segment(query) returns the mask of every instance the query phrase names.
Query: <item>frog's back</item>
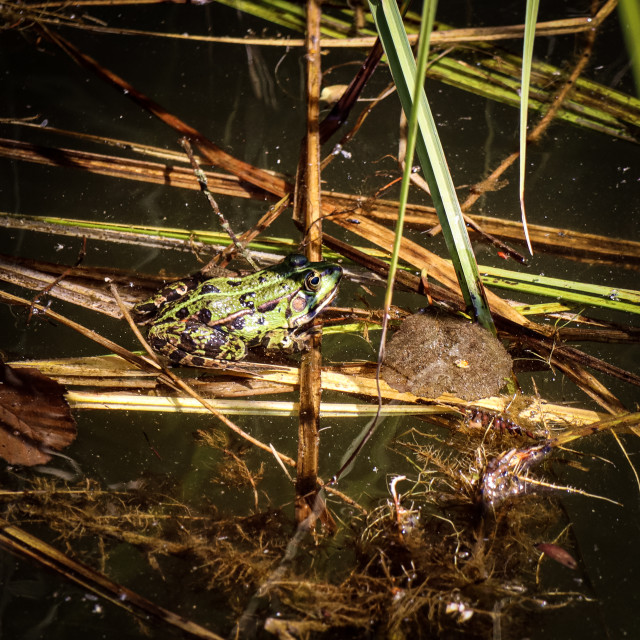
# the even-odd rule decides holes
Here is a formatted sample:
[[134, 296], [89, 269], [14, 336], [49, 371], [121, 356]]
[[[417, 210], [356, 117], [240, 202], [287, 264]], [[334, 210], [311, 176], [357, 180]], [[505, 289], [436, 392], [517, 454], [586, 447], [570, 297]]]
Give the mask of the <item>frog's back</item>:
[[279, 277], [274, 274], [265, 279], [262, 271], [247, 276], [235, 278], [218, 278], [206, 280], [200, 284], [188, 295], [182, 297], [166, 305], [158, 316], [157, 322], [162, 322], [166, 319], [176, 319], [184, 321], [195, 321], [210, 326], [228, 322], [239, 316], [255, 313], [257, 308], [266, 303], [279, 300], [291, 291], [290, 275]]

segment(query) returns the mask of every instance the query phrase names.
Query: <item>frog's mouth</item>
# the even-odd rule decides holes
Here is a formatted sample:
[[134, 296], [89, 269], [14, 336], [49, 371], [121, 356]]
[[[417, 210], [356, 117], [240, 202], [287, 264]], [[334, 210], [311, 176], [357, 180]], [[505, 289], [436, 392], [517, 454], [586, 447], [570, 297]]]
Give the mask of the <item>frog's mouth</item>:
[[337, 295], [338, 291], [338, 284], [337, 282], [332, 292], [318, 305], [314, 309], [310, 311], [307, 317], [308, 319], [312, 319], [316, 317], [322, 310], [334, 300]]

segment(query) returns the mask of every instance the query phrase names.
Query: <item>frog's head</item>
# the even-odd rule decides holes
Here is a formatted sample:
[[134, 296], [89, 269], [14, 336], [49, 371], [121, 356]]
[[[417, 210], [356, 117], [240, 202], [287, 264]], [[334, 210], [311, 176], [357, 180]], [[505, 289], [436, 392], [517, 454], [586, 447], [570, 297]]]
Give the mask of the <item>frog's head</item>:
[[289, 256], [289, 260], [292, 267], [292, 275], [298, 286], [289, 299], [287, 312], [289, 328], [300, 327], [310, 322], [333, 300], [337, 293], [339, 283], [343, 272], [340, 266], [327, 262], [310, 263], [304, 256], [298, 255]]

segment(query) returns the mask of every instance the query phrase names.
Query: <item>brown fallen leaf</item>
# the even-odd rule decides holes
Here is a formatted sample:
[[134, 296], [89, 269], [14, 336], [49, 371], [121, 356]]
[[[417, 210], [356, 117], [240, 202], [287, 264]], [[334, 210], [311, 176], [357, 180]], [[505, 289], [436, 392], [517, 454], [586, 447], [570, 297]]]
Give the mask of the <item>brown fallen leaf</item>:
[[21, 368], [17, 369], [0, 362], [0, 456], [10, 463], [31, 466], [48, 462], [51, 458], [50, 450], [60, 450], [66, 447], [75, 439], [77, 432], [69, 407], [64, 397], [65, 387], [36, 370]]

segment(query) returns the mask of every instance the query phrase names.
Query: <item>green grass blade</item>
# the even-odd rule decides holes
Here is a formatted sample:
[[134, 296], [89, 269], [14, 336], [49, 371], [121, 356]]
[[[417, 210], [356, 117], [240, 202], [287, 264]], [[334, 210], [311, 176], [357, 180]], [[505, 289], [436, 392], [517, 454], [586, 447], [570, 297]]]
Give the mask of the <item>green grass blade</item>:
[[[384, 304], [385, 318], [387, 318], [391, 304], [396, 271], [398, 266], [398, 259], [403, 232], [405, 215], [411, 183], [411, 175], [417, 139], [418, 127], [418, 109], [414, 107], [408, 116], [406, 154], [403, 175], [399, 197], [398, 214], [395, 230], [395, 236], [389, 268], [388, 280]], [[429, 38], [433, 24], [437, 2], [426, 0], [423, 5], [422, 24], [420, 33], [417, 70], [413, 90], [413, 104], [418, 104], [423, 82], [419, 79], [424, 78], [427, 66], [429, 47]], [[385, 324], [379, 358], [383, 356], [386, 331]]]
[[[479, 322], [490, 330], [495, 331], [487, 302], [481, 285], [476, 263], [453, 184], [426, 95], [423, 89], [416, 104], [419, 135], [416, 142], [417, 153], [426, 179], [429, 185], [433, 201], [443, 230], [443, 234], [466, 302]], [[396, 3], [392, 0], [370, 0], [369, 3], [404, 111], [410, 117], [413, 101], [412, 91], [416, 81], [416, 65]]]
[[520, 99], [520, 132], [519, 181], [519, 190], [521, 213], [524, 234], [529, 251], [532, 256], [533, 252], [527, 226], [524, 198], [526, 160], [528, 108], [532, 58], [535, 35], [535, 28], [538, 12], [539, 0], [527, 0], [521, 76]]
[[[435, 61], [428, 69], [427, 77], [517, 108], [520, 104], [521, 62], [519, 57], [509, 55], [489, 42], [474, 42], [473, 49], [484, 56], [475, 55], [471, 65], [468, 55], [461, 49]], [[583, 78], [578, 78], [570, 99], [566, 100], [556, 115], [557, 119], [632, 142], [638, 142], [634, 127], [640, 125], [640, 100]], [[285, 0], [216, 0], [214, 1], [299, 32], [303, 32], [305, 28], [304, 10], [302, 4]], [[563, 69], [537, 61], [532, 63], [529, 110], [545, 111], [553, 98], [557, 78], [562, 75]], [[322, 33], [324, 37], [343, 38], [349, 36], [353, 21], [353, 9], [337, 9], [337, 17], [325, 10], [322, 20]], [[627, 0], [632, 18], [620, 18], [631, 26], [628, 49], [640, 48], [640, 26], [633, 26], [640, 22], [638, 0]], [[408, 33], [416, 33], [420, 20], [418, 15], [407, 12], [405, 19]], [[367, 26], [373, 21], [367, 12], [361, 35], [371, 35], [376, 32]], [[449, 25], [438, 23], [439, 31], [449, 30]]]
[[607, 308], [612, 310], [640, 314], [640, 291], [566, 280], [490, 267], [481, 266], [482, 280], [485, 285], [516, 291], [528, 295], [537, 295], [594, 307]]
[[620, 0], [618, 5], [620, 21], [625, 39], [626, 46], [630, 56], [637, 95], [640, 97], [640, 3], [636, 0]]
[[[285, 0], [215, 0], [219, 3], [260, 18], [275, 24], [297, 31], [305, 31], [306, 25], [304, 3]], [[340, 20], [325, 14], [322, 21], [321, 32], [324, 37], [345, 38], [351, 29], [351, 21], [346, 19]]]

